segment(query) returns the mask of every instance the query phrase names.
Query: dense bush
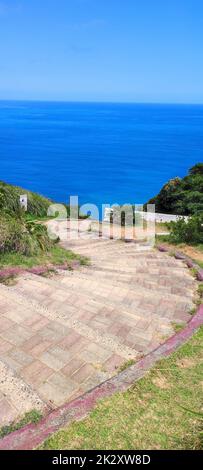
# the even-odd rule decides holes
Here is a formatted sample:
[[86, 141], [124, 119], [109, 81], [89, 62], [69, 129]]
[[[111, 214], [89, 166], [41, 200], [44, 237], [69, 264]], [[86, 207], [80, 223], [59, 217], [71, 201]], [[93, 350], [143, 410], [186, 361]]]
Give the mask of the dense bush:
[[199, 244], [203, 243], [203, 213], [191, 216], [187, 223], [184, 219], [180, 219], [176, 222], [172, 222], [168, 225], [170, 229], [170, 233], [169, 240], [173, 243], [182, 243], [195, 244]]
[[23, 218], [17, 218], [12, 216], [6, 215], [0, 215], [0, 253], [17, 252], [28, 256], [36, 254], [42, 251], [46, 251], [51, 247], [52, 243], [48, 236], [46, 227], [40, 224], [36, 224], [32, 222], [28, 222]]
[[189, 174], [182, 179], [177, 177], [171, 180], [165, 184], [157, 196], [151, 199], [148, 203], [151, 204], [155, 204], [156, 208], [156, 212], [176, 214], [189, 215], [203, 212], [203, 163], [198, 163], [193, 167], [189, 170]]

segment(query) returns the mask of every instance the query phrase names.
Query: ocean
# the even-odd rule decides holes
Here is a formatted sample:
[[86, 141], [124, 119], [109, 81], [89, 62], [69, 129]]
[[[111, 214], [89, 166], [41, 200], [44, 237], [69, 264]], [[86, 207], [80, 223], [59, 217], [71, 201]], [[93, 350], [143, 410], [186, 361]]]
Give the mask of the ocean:
[[101, 206], [101, 204], [142, 204], [158, 193], [164, 183], [171, 178], [178, 176], [183, 177], [192, 165], [203, 160], [203, 105], [176, 105], [97, 103], [81, 103], [0, 101], [0, 179], [40, 193], [57, 201], [69, 203], [69, 195], [78, 195], [80, 204], [91, 203]]

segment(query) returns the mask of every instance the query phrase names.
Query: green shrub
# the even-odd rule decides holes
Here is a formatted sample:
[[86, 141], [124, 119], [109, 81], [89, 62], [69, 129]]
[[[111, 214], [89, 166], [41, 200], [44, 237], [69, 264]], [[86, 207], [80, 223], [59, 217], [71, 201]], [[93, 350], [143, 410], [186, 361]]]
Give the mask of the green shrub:
[[158, 195], [151, 199], [148, 203], [151, 204], [155, 204], [156, 208], [156, 212], [176, 214], [185, 215], [190, 215], [200, 213], [203, 211], [203, 163], [198, 163], [189, 170], [189, 174], [182, 179], [177, 177], [172, 179], [165, 184], [160, 191]]
[[194, 215], [189, 218], [187, 223], [184, 219], [180, 219], [176, 222], [172, 222], [168, 225], [171, 232], [169, 238], [172, 243], [180, 243], [199, 244], [203, 243], [203, 213], [199, 213], [201, 214]]
[[0, 429], [0, 439], [9, 434], [23, 427], [28, 424], [33, 423], [35, 424], [39, 422], [42, 417], [42, 415], [39, 411], [34, 409], [26, 413], [25, 414], [18, 422], [14, 422], [9, 425], [5, 425], [1, 428]]
[[13, 216], [5, 215], [0, 215], [0, 253], [17, 252], [24, 255], [28, 256], [39, 253], [39, 251], [45, 251], [49, 249], [52, 245], [52, 243], [48, 236], [46, 227], [39, 224], [28, 222], [23, 218], [17, 218]]

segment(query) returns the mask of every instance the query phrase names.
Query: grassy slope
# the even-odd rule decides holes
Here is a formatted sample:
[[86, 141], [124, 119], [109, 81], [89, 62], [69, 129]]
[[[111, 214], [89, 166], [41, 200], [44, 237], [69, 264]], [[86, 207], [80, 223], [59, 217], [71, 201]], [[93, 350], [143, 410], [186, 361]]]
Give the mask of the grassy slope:
[[36, 255], [28, 256], [23, 255], [19, 253], [6, 253], [0, 255], [0, 268], [3, 268], [17, 266], [24, 268], [31, 268], [34, 266], [44, 266], [52, 264], [55, 265], [60, 265], [73, 260], [78, 260], [83, 265], [88, 264], [88, 259], [85, 257], [76, 254], [70, 250], [66, 250], [59, 246], [55, 245], [48, 251], [42, 252]]
[[27, 194], [28, 200], [28, 214], [34, 215], [39, 217], [43, 217], [47, 215], [47, 210], [51, 203], [52, 203], [49, 199], [42, 196], [36, 193], [20, 188], [21, 187], [11, 185], [4, 182], [0, 181], [0, 211], [5, 211], [10, 214], [14, 213], [18, 213], [19, 209], [20, 209], [19, 198], [21, 194]]
[[[22, 218], [28, 221], [43, 221], [47, 220], [47, 210], [52, 201], [36, 193], [31, 192], [16, 186], [11, 185], [4, 182], [0, 181], [0, 223], [4, 221], [7, 215], [13, 216], [19, 222]], [[80, 261], [83, 264], [87, 264], [87, 258], [77, 255], [70, 251], [66, 250], [59, 246], [55, 245], [46, 251], [42, 251], [33, 255], [26, 256], [18, 252], [13, 251], [2, 253], [0, 253], [0, 268], [15, 266], [17, 266], [30, 268], [37, 265], [58, 264], [62, 264], [75, 259]], [[24, 194], [26, 193], [28, 197], [28, 209], [24, 215], [20, 209], [19, 200], [20, 194]]]
[[201, 327], [197, 333], [184, 345], [170, 357], [161, 361], [149, 373], [126, 392], [117, 394], [100, 402], [87, 418], [79, 422], [74, 423], [66, 429], [60, 431], [47, 440], [41, 448], [48, 449], [181, 449], [197, 449], [202, 448], [202, 418], [186, 410], [202, 411], [200, 400], [202, 395], [203, 357], [202, 351], [203, 327]]

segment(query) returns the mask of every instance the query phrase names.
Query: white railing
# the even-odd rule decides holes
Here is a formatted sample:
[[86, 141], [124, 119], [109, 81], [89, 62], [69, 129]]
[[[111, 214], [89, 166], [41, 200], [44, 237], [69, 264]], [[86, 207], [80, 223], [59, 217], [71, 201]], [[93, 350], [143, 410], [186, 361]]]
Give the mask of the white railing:
[[[151, 222], [163, 223], [168, 222], [175, 221], [175, 222], [180, 219], [184, 219], [186, 221], [188, 220], [188, 216], [177, 215], [173, 214], [167, 214], [163, 213], [151, 212], [149, 211], [145, 212], [141, 210], [135, 210], [134, 212], [135, 214], [139, 214], [143, 220]], [[110, 220], [110, 216], [113, 215], [114, 210], [112, 206], [111, 208], [105, 208], [103, 222], [109, 222]]]
[[140, 214], [143, 219], [143, 220], [150, 221], [154, 221], [158, 223], [161, 223], [175, 221], [175, 222], [180, 219], [184, 219], [186, 221], [188, 220], [188, 216], [177, 215], [171, 214], [160, 213], [152, 212], [145, 212], [135, 211], [135, 213]]

